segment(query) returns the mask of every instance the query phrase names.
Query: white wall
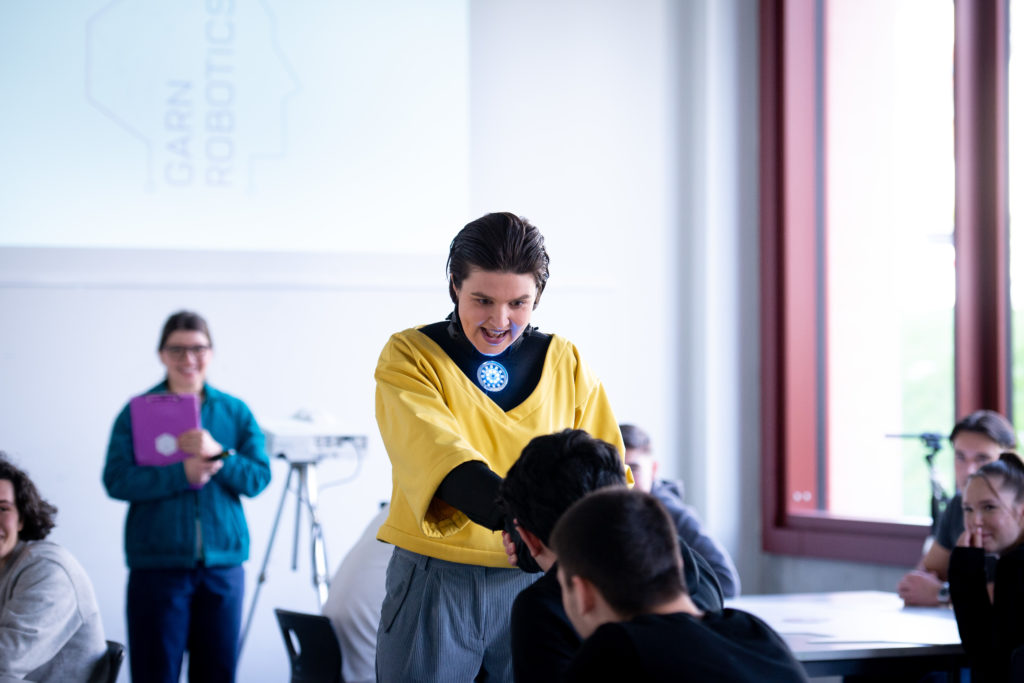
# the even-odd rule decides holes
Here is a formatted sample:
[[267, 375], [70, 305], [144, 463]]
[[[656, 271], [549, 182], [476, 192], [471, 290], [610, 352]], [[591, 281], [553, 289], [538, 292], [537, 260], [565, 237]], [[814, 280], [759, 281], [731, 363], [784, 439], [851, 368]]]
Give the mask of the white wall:
[[[467, 206], [454, 207], [460, 223], [426, 220], [416, 225], [415, 244], [435, 247], [408, 249], [408, 224], [374, 226], [373, 243], [393, 246], [383, 253], [329, 253], [7, 247], [0, 250], [0, 308], [6, 333], [0, 342], [0, 373], [5, 391], [0, 412], [0, 445], [25, 466], [61, 511], [54, 537], [77, 555], [94, 579], [109, 637], [124, 641], [122, 528], [125, 505], [107, 498], [99, 481], [111, 421], [128, 397], [158, 382], [161, 375], [154, 348], [162, 319], [179, 307], [197, 308], [210, 320], [216, 350], [210, 381], [246, 400], [260, 419], [281, 418], [304, 406], [329, 411], [371, 438], [367, 461], [357, 481], [325, 490], [321, 499], [332, 570], [389, 490], [389, 467], [373, 422], [372, 373], [378, 351], [392, 331], [442, 318], [450, 308], [443, 275], [447, 244], [461, 223], [491, 209], [522, 212], [544, 230], [552, 257], [552, 278], [534, 322], [572, 338], [605, 381], [620, 415], [646, 425], [660, 443], [672, 443], [675, 393], [663, 367], [650, 359], [653, 346], [671, 363], [673, 318], [672, 253], [666, 246], [676, 229], [671, 198], [674, 183], [671, 120], [670, 30], [664, 3], [569, 3], [473, 4], [470, 11], [469, 142]], [[279, 606], [315, 610], [305, 535], [301, 540], [297, 573], [289, 569], [293, 506], [287, 505], [254, 626], [242, 657], [240, 681], [285, 680], [287, 667], [270, 608]], [[270, 489], [245, 505], [252, 532], [252, 558], [247, 566], [250, 593], [265, 549], [287, 469], [276, 461]], [[350, 462], [323, 464], [321, 481], [344, 477]], [[367, 225], [342, 223], [336, 229], [357, 238]], [[393, 201], [402, 202], [403, 189], [396, 186]]]
[[[534, 322], [573, 339], [606, 383], [619, 417], [648, 427], [670, 473], [686, 477], [688, 496], [737, 559], [747, 591], [893, 587], [894, 569], [765, 556], [760, 550], [757, 299], [756, 3], [751, 0], [529, 1], [515, 3], [475, 2], [470, 5], [468, 208], [458, 207], [467, 220], [489, 210], [513, 210], [528, 216], [545, 231], [552, 256], [552, 279]], [[389, 490], [389, 467], [373, 422], [371, 370], [389, 332], [437, 319], [449, 310], [443, 271], [447, 243], [460, 225], [418, 224], [417, 243], [437, 246], [412, 253], [401, 243], [382, 253], [336, 253], [0, 248], [0, 385], [0, 447], [13, 454], [61, 510], [55, 538], [79, 556], [95, 582], [109, 636], [124, 640], [122, 528], [125, 505], [106, 498], [99, 480], [110, 423], [126, 399], [161, 378], [154, 348], [163, 317], [179, 307], [195, 308], [209, 317], [217, 350], [210, 381], [248, 401], [259, 419], [281, 418], [304, 406], [329, 411], [371, 437], [367, 462], [355, 482], [325, 490], [321, 498], [332, 570]], [[305, 536], [300, 545], [298, 573], [289, 570], [292, 507], [288, 505], [252, 635], [242, 658], [240, 681], [284, 681], [287, 667], [270, 608], [316, 609]], [[269, 491], [246, 504], [254, 549], [247, 567], [250, 593], [282, 490], [285, 467], [277, 462]], [[350, 462], [324, 464], [321, 481], [344, 477]], [[343, 223], [339, 231], [367, 229]]]

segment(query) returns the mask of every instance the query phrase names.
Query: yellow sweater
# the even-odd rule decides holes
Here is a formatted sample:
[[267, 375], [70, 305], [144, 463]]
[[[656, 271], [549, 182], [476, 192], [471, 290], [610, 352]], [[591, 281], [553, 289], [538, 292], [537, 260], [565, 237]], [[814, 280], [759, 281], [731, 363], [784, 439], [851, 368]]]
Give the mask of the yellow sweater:
[[476, 460], [483, 461], [502, 478], [532, 438], [570, 428], [581, 429], [624, 450], [619, 430], [604, 388], [570, 341], [552, 334], [539, 384], [524, 402], [506, 413], [469, 380], [436, 343], [414, 328], [394, 334], [381, 352], [376, 371], [376, 417], [392, 466], [393, 490], [389, 516], [378, 532], [379, 539], [414, 552], [450, 561], [492, 567], [509, 567], [499, 534], [471, 522], [464, 514], [433, 496], [445, 476], [461, 463]]

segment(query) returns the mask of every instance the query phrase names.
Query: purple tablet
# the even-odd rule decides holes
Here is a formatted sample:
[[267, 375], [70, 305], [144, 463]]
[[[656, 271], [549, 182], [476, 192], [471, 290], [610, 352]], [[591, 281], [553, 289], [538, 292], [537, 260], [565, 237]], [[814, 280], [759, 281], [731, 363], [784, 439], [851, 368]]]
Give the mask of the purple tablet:
[[145, 394], [131, 399], [130, 404], [135, 461], [137, 465], [163, 466], [185, 460], [190, 456], [177, 448], [177, 438], [183, 432], [200, 427], [199, 404], [198, 397], [193, 394]]

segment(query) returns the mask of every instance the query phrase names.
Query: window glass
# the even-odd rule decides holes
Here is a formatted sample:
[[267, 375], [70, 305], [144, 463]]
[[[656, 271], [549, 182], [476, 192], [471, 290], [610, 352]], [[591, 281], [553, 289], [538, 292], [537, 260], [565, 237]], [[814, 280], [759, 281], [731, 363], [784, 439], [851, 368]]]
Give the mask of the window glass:
[[[954, 278], [953, 3], [930, 0], [827, 0], [824, 11], [822, 136], [824, 141], [820, 249], [826, 285], [819, 296], [826, 373], [819, 395], [824, 401], [819, 478], [819, 508], [840, 516], [894, 519], [927, 518], [931, 494], [923, 440], [889, 436], [935, 432], [947, 434], [954, 421], [953, 333]], [[946, 440], [935, 464], [947, 491], [952, 485], [952, 455]]]
[[1024, 128], [1015, 123], [1024, 113], [1024, 59], [1014, 51], [1024, 48], [1024, 0], [1011, 0], [1009, 6], [1010, 30], [1009, 34], [1010, 52], [1008, 82], [1008, 133], [1009, 143], [1008, 158], [1009, 170], [1008, 183], [1009, 187], [1010, 281], [1012, 364], [1012, 399], [1013, 423], [1019, 434], [1024, 426], [1024, 271], [1024, 228], [1021, 224], [1024, 220]]

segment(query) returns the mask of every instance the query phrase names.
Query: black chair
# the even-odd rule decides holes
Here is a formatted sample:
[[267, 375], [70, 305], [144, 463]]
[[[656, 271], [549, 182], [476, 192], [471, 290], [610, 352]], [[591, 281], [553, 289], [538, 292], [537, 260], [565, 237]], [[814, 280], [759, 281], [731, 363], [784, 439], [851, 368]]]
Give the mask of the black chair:
[[325, 616], [294, 612], [278, 608], [274, 610], [290, 660], [291, 670], [291, 683], [344, 683], [341, 671], [342, 656], [337, 638], [329, 619]]
[[116, 683], [121, 667], [125, 658], [125, 646], [119, 642], [106, 640], [107, 650], [102, 662], [107, 668], [107, 674], [106, 683]]
[[1010, 681], [1024, 681], [1024, 646], [1020, 646], [1013, 650], [1011, 654], [1010, 673]]

